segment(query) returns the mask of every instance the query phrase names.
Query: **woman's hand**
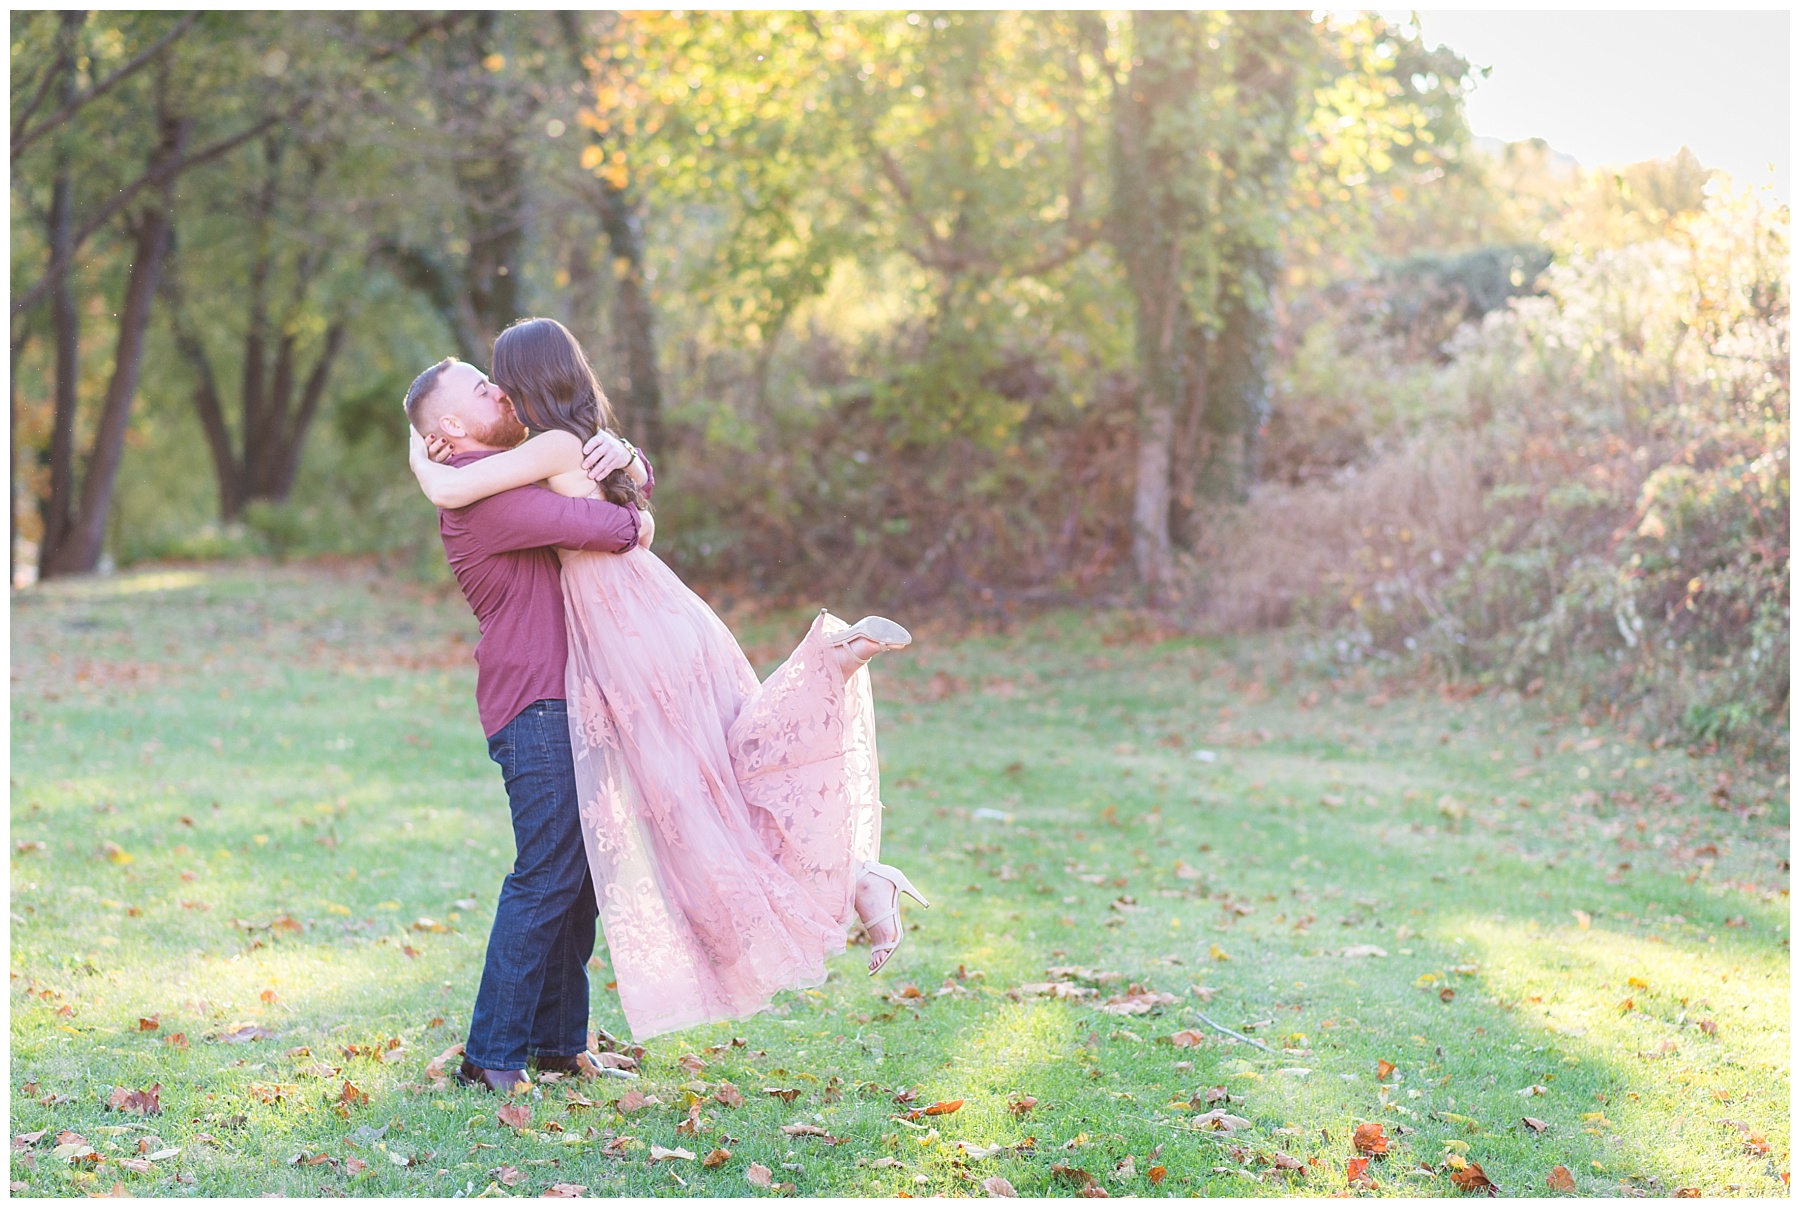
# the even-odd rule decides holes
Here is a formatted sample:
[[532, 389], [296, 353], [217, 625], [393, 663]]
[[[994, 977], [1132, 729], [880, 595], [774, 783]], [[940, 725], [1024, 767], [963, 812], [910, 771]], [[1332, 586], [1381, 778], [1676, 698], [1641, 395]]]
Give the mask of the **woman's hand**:
[[601, 429], [583, 445], [583, 467], [588, 477], [597, 484], [614, 471], [628, 467], [634, 459], [634, 454], [620, 439], [609, 432]]
[[432, 461], [441, 464], [447, 464], [454, 455], [454, 451], [447, 439], [440, 434], [435, 432], [424, 438], [426, 453]]
[[639, 522], [638, 547], [648, 549], [651, 545], [654, 537], [655, 523], [653, 515], [647, 511], [639, 511]]

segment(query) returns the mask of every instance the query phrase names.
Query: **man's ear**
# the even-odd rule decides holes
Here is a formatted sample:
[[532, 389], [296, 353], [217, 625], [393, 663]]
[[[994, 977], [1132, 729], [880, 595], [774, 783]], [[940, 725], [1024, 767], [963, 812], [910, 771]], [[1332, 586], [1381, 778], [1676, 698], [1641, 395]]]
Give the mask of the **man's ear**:
[[440, 417], [438, 421], [438, 426], [444, 436], [453, 439], [462, 439], [468, 436], [467, 429], [459, 416], [451, 414]]

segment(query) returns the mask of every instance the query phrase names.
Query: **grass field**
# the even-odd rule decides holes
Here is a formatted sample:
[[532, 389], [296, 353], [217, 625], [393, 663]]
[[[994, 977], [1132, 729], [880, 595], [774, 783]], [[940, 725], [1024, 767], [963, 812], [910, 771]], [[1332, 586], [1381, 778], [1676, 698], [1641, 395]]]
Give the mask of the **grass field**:
[[[14, 1194], [144, 1194], [539, 1195], [557, 1183], [631, 1195], [983, 1195], [993, 1175], [1025, 1194], [1459, 1195], [1474, 1163], [1504, 1195], [1544, 1195], [1559, 1164], [1578, 1194], [1786, 1195], [1789, 1160], [1788, 789], [1785, 777], [1555, 719], [1511, 694], [1457, 698], [1406, 683], [1315, 675], [1280, 642], [1157, 641], [1124, 616], [1054, 615], [1000, 636], [922, 638], [876, 669], [886, 804], [883, 853], [934, 898], [885, 974], [868, 979], [863, 947], [838, 958], [831, 981], [751, 1019], [650, 1041], [637, 1079], [541, 1084], [522, 1128], [500, 1121], [492, 1096], [429, 1082], [427, 1062], [463, 1037], [498, 885], [512, 857], [503, 790], [473, 715], [470, 621], [461, 600], [350, 568], [167, 568], [15, 593], [12, 630], [11, 1175]], [[739, 627], [764, 671], [804, 628], [798, 614]], [[1352, 1188], [1353, 1135], [1373, 1121], [1389, 1144]], [[603, 963], [594, 975], [594, 1022], [625, 1033]], [[1200, 1014], [1269, 1048], [1217, 1032]]]

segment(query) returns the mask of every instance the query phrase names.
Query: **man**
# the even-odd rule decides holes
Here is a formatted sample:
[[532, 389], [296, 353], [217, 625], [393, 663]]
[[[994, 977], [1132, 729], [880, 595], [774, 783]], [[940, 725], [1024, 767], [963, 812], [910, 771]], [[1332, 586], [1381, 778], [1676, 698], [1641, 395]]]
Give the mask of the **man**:
[[[447, 558], [479, 623], [476, 700], [491, 758], [503, 769], [518, 853], [500, 894], [458, 1079], [505, 1092], [526, 1081], [525, 1066], [534, 1059], [539, 1070], [576, 1071], [587, 1041], [588, 991], [586, 964], [595, 949], [597, 902], [580, 827], [564, 689], [566, 641], [556, 547], [621, 552], [651, 541], [654, 523], [650, 514], [600, 499], [572, 499], [538, 486], [528, 485], [438, 515]], [[504, 393], [475, 367], [449, 357], [418, 376], [405, 397], [408, 420], [423, 438], [438, 437], [451, 450], [450, 465], [463, 465], [513, 446], [527, 436]], [[649, 491], [654, 483], [647, 463], [604, 431], [587, 444], [587, 471], [596, 481], [623, 467]]]

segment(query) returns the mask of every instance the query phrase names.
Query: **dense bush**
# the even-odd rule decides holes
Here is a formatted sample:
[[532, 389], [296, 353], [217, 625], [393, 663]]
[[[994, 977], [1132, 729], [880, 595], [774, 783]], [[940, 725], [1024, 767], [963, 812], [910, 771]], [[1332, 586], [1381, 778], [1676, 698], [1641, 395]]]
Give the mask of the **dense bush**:
[[1387, 414], [1372, 423], [1338, 422], [1372, 451], [1321, 481], [1267, 483], [1241, 518], [1214, 533], [1194, 614], [1215, 627], [1309, 620], [1335, 629], [1340, 656], [1357, 660], [1418, 651], [1449, 672], [1567, 696], [1573, 706], [1614, 711], [1632, 707], [1662, 737], [1744, 744], [1767, 752], [1785, 747], [1788, 685], [1788, 211], [1719, 186], [1699, 213], [1672, 222], [1665, 237], [1567, 257], [1544, 272], [1539, 296], [1519, 297], [1454, 338], [1445, 364], [1400, 361], [1380, 340], [1350, 351], [1315, 341], [1293, 362], [1289, 390], [1336, 382], [1335, 400], [1417, 399], [1406, 424]]

